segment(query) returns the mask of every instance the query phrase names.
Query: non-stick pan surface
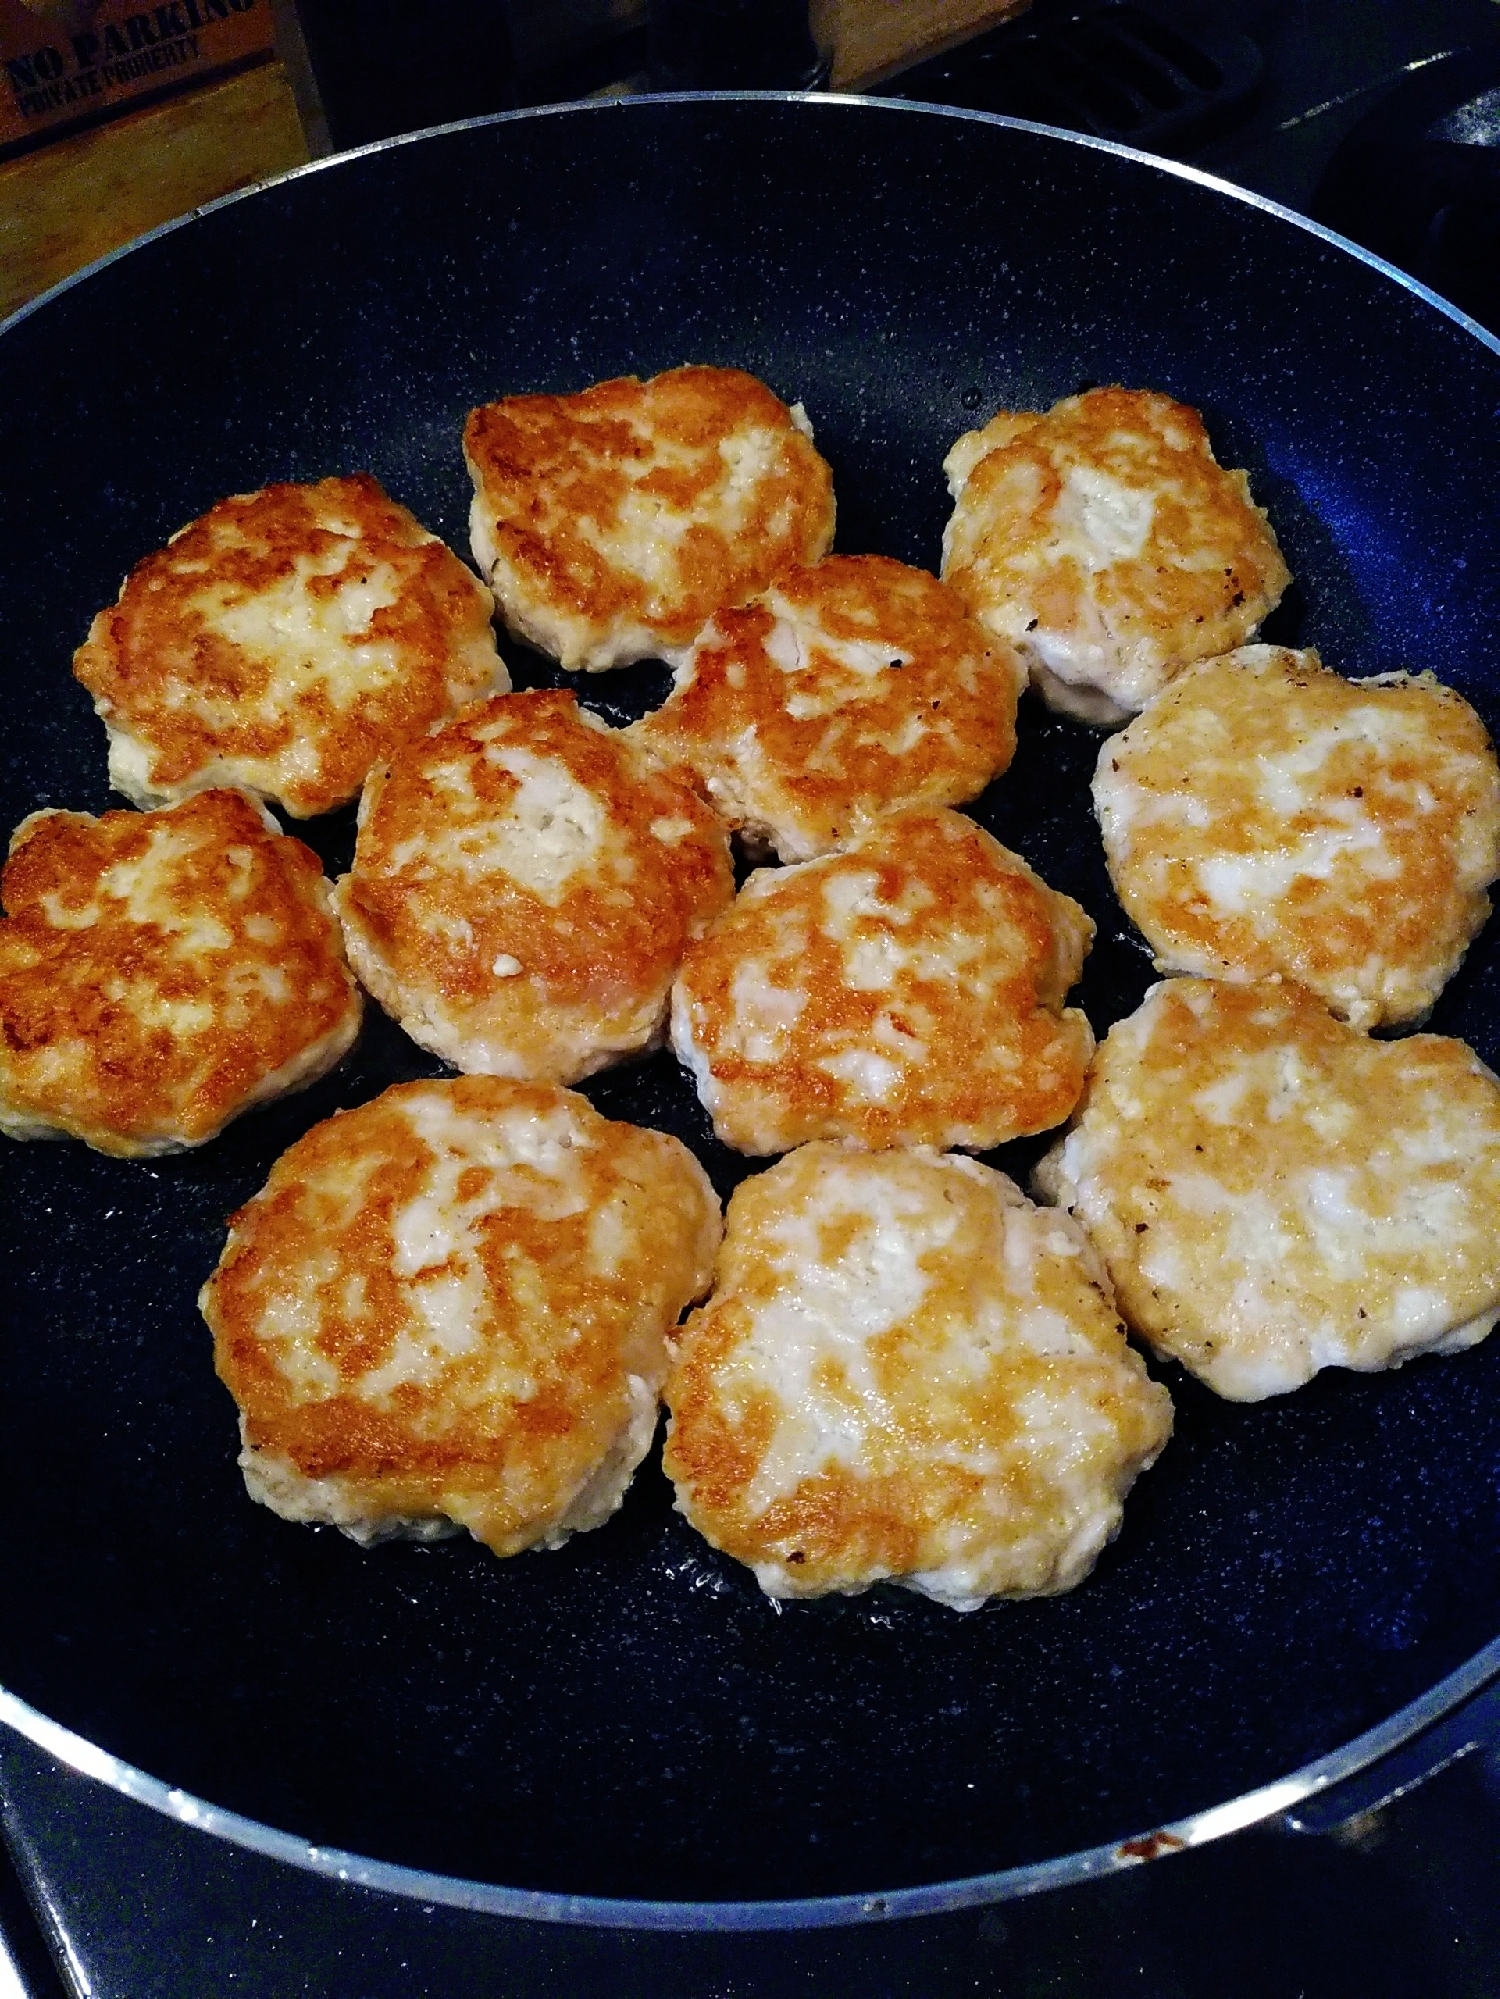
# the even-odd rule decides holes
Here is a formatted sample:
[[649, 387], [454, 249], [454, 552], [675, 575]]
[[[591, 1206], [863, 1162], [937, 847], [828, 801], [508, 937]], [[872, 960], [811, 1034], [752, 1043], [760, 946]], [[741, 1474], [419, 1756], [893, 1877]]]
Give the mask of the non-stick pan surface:
[[[1287, 1400], [1232, 1408], [1168, 1368], [1178, 1432], [1128, 1504], [1123, 1534], [1076, 1594], [958, 1616], [899, 1591], [778, 1609], [687, 1529], [653, 1458], [615, 1521], [556, 1553], [499, 1562], [474, 1545], [357, 1547], [253, 1507], [235, 1469], [235, 1422], [193, 1303], [233, 1210], [309, 1123], [433, 1065], [378, 1017], [344, 1069], [181, 1159], [122, 1165], [69, 1145], [0, 1146], [5, 1330], [0, 1362], [0, 1682], [32, 1707], [170, 1785], [328, 1847], [508, 1887], [612, 1898], [739, 1899], [873, 1893], [1018, 1867], [1135, 1833], [1269, 1783], [1393, 1716], [1500, 1632], [1500, 1342], [1379, 1377], [1328, 1374]], [[1203, 408], [1223, 462], [1248, 466], [1298, 581], [1270, 630], [1355, 673], [1428, 666], [1500, 717], [1500, 357], [1468, 328], [1339, 246], [1211, 183], [1053, 134], [907, 107], [753, 99], [587, 106], [442, 133], [317, 170], [170, 231], [25, 315], [0, 339], [0, 703], [4, 825], [39, 806], [106, 806], [104, 733], [69, 673], [70, 652], [131, 563], [222, 494], [366, 467], [453, 544], [465, 545], [461, 418], [476, 400], [693, 361], [742, 365], [806, 406], [837, 477], [840, 545], [936, 566], [947, 504], [940, 462], [951, 440], [1002, 404], [1036, 406], [1094, 381], [1156, 386]], [[1017, 762], [976, 811], [1100, 921], [1082, 996], [1098, 1031], [1137, 1002], [1152, 974], [1109, 894], [1085, 791], [1098, 738], [1030, 709]], [[667, 1055], [587, 1085], [598, 1106], [687, 1136], [726, 1190], [744, 1167], [719, 1149]], [[1492, 928], [1442, 1001], [1434, 1023], [1500, 1059], [1500, 930]], [[588, 682], [582, 693], [616, 721], [661, 696], [665, 675], [649, 667]], [[310, 830], [332, 867], [349, 851], [348, 818]]]

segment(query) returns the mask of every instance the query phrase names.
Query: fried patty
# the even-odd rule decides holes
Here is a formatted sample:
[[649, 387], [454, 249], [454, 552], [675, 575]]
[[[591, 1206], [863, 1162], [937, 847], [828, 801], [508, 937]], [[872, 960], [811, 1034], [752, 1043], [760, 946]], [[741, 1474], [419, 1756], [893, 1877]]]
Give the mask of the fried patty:
[[671, 982], [686, 948], [734, 893], [727, 830], [709, 805], [664, 771], [636, 743], [579, 708], [571, 691], [546, 690], [495, 697], [400, 752], [365, 788], [352, 868], [334, 891], [351, 961], [365, 987], [417, 1042], [462, 1069], [567, 1083], [656, 1043], [664, 1033]]
[[984, 428], [959, 438], [944, 463], [956, 507], [944, 535], [943, 575], [983, 625], [1015, 645], [1050, 705], [1091, 722], [1112, 723], [1140, 709], [1190, 663], [1242, 645], [1274, 607], [1290, 579], [1265, 513], [1251, 501], [1246, 473], [1218, 466], [1199, 413], [1163, 395], [1115, 386], [1065, 398], [1046, 412], [1000, 412]]
[[811, 428], [800, 405], [789, 409], [763, 383], [737, 370], [695, 366], [673, 369], [644, 382], [633, 376], [600, 383], [573, 395], [513, 395], [470, 412], [463, 443], [475, 489], [470, 532], [476, 562], [492, 584], [508, 630], [572, 668], [598, 671], [688, 645], [712, 615], [755, 594], [788, 564], [816, 561], [833, 541], [834, 503], [830, 470], [811, 443]]
[[807, 859], [847, 843], [883, 812], [908, 804], [956, 805], [975, 797], [1014, 755], [1016, 706], [1025, 673], [1012, 649], [972, 621], [955, 595], [927, 573], [880, 556], [842, 556], [785, 572], [750, 605], [717, 613], [677, 669], [675, 691], [636, 728], [664, 758], [684, 762], [753, 851], [772, 849], [784, 860]]
[[921, 1151], [870, 1153], [815, 1143], [740, 1185], [731, 1199], [712, 1297], [682, 1328], [665, 1390], [670, 1418], [664, 1461], [683, 1513], [712, 1544], [751, 1567], [763, 1590], [776, 1598], [857, 1592], [889, 1578], [963, 1612], [991, 1597], [1058, 1593], [1079, 1583], [1119, 1527], [1125, 1492], [1168, 1440], [1172, 1405], [1127, 1344], [1103, 1275], [1083, 1235], [1065, 1216], [1032, 1206], [1009, 1179], [971, 1160]]
[[241, 1410], [242, 1468], [250, 1495], [288, 1519], [331, 1524], [362, 1543], [400, 1535], [426, 1540], [463, 1527], [501, 1556], [535, 1545], [552, 1548], [612, 1515], [653, 1437], [668, 1332], [686, 1304], [706, 1290], [720, 1233], [719, 1205], [694, 1157], [674, 1138], [602, 1118], [582, 1098], [559, 1089], [486, 1076], [396, 1085], [372, 1102], [319, 1124], [278, 1160], [265, 1187], [232, 1218], [227, 1246], [199, 1301], [214, 1336], [216, 1368]]
[[672, 995], [672, 1038], [723, 1141], [745, 1152], [776, 1153], [815, 1138], [848, 1138], [869, 1146], [921, 1143], [982, 1149], [1061, 1123], [1078, 1099], [1094, 1044], [1086, 1017], [1062, 1002], [1079, 975], [1095, 926], [1078, 904], [1046, 886], [1027, 864], [962, 815], [942, 808], [913, 808], [887, 816], [840, 855], [754, 874], [731, 906], [687, 952]]
[[156, 813], [38, 811], [16, 829], [0, 888], [7, 918], [0, 926], [0, 1130], [17, 1139], [71, 1136], [118, 1157], [147, 1156], [202, 1144], [245, 1109], [315, 1081], [338, 1061], [357, 1035], [362, 1005], [344, 958], [319, 860], [302, 842], [281, 833], [258, 806], [240, 792], [218, 788]]
[[235, 784], [277, 802], [296, 818], [320, 814], [354, 799], [370, 768], [466, 701], [510, 685], [490, 627], [494, 600], [467, 567], [365, 474], [302, 485], [279, 484], [221, 501], [133, 568], [115, 605], [97, 615], [73, 665], [107, 727], [111, 784], [140, 806], [158, 805], [214, 785]]
[[1204, 664], [1186, 674], [1102, 750], [1092, 788], [1112, 878], [1123, 905], [1152, 946], [1158, 968], [1247, 981], [1283, 973], [1320, 995], [1334, 1011], [1361, 1027], [1410, 1023], [1429, 1009], [1491, 911], [1486, 887], [1500, 872], [1500, 769], [1482, 722], [1462, 697], [1430, 676], [1389, 675], [1352, 683], [1323, 668], [1315, 654], [1257, 645]]
[[1290, 984], [1238, 985], [1184, 978], [1164, 982], [1101, 1044], [1076, 1124], [1038, 1169], [1038, 1187], [1082, 1221], [1103, 1256], [1125, 1317], [1151, 1343], [1231, 1400], [1253, 1400], [1298, 1388], [1322, 1367], [1382, 1370], [1426, 1352], [1453, 1353], [1482, 1339], [1500, 1314], [1500, 1084], [1463, 1042], [1427, 1034], [1379, 1042], [1336, 1020], [1314, 996]]

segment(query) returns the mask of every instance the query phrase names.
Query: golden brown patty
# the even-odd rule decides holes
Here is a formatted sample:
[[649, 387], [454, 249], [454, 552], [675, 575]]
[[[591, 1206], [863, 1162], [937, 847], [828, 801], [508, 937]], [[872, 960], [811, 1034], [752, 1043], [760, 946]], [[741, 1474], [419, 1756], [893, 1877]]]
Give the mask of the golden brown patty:
[[264, 1189], [232, 1219], [228, 1244], [199, 1301], [215, 1337], [216, 1368], [241, 1409], [242, 1466], [251, 1495], [289, 1519], [331, 1523], [362, 1542], [402, 1534], [424, 1539], [463, 1526], [502, 1556], [599, 1525], [614, 1511], [653, 1435], [667, 1333], [685, 1304], [706, 1290], [720, 1231], [718, 1204], [699, 1165], [675, 1138], [601, 1118], [581, 1097], [554, 1088], [474, 1076], [394, 1086], [372, 1102], [318, 1125], [278, 1160]]
[[1428, 1010], [1491, 910], [1485, 888], [1500, 872], [1500, 769], [1481, 721], [1460, 695], [1427, 676], [1390, 675], [1353, 684], [1322, 668], [1315, 653], [1251, 646], [1188, 672], [1101, 752], [1093, 789], [1112, 878], [1126, 910], [1152, 945], [1159, 968], [1248, 981], [1282, 973], [1318, 993], [1336, 1012], [1362, 1027], [1413, 1021]]
[[852, 1593], [891, 1578], [962, 1611], [994, 1595], [1024, 1596], [1064, 1591], [1079, 1582], [1119, 1527], [1124, 1493], [1161, 1450], [1171, 1429], [1171, 1402], [1127, 1345], [1104, 1279], [1083, 1236], [1065, 1217], [1032, 1207], [1009, 1179], [973, 1161], [925, 1152], [864, 1153], [819, 1143], [794, 1153], [734, 1192], [712, 1297], [683, 1327], [665, 1391], [671, 1418], [664, 1460], [684, 1514], [713, 1544], [751, 1567], [770, 1596]]
[[1313, 996], [1292, 985], [1233, 985], [1178, 978], [1159, 986], [1101, 1045], [1076, 1125], [1038, 1169], [1038, 1185], [1082, 1221], [1103, 1255], [1126, 1318], [1161, 1352], [1175, 1357], [1227, 1399], [1251, 1400], [1295, 1389], [1326, 1365], [1380, 1370], [1427, 1351], [1454, 1352], [1483, 1338], [1500, 1310], [1500, 1085], [1462, 1042], [1430, 1035], [1379, 1043], [1334, 1019]]
[[759, 871], [685, 958], [673, 993], [672, 1036], [723, 1141], [753, 1154], [780, 1151], [814, 1138], [849, 1138], [870, 1146], [922, 1143], [983, 1149], [1061, 1122], [1077, 1102], [1094, 1043], [1087, 1019], [1062, 1003], [1078, 975], [1095, 927], [1075, 901], [1048, 888], [1025, 863], [962, 815], [940, 808], [914, 808], [887, 817], [844, 853], [787, 868]]
[[491, 631], [492, 598], [465, 565], [365, 474], [305, 486], [281, 484], [221, 501], [133, 569], [115, 606], [98, 614], [73, 666], [109, 730], [111, 783], [139, 805], [163, 804], [214, 784], [236, 784], [280, 803], [297, 818], [325, 812], [354, 798], [371, 766], [466, 701], [510, 684]]
[[1197, 412], [1160, 394], [1110, 387], [1063, 399], [1047, 412], [1000, 412], [984, 429], [960, 437], [944, 463], [956, 505], [944, 537], [943, 575], [982, 624], [1015, 644], [1050, 704], [1093, 722], [1114, 722], [1139, 709], [1189, 663], [1241, 645], [1273, 608], [1290, 579], [1265, 514], [1251, 500], [1245, 473], [1219, 467]]
[[352, 964], [369, 991], [417, 1042], [464, 1069], [568, 1083], [655, 1042], [664, 1030], [671, 981], [687, 945], [734, 893], [726, 829], [709, 806], [659, 768], [637, 744], [579, 708], [571, 692], [552, 690], [495, 697], [400, 752], [363, 793], [353, 867], [334, 891]]
[[514, 395], [471, 412], [463, 442], [475, 489], [470, 528], [475, 559], [492, 583], [508, 629], [570, 667], [597, 671], [688, 644], [715, 611], [750, 598], [788, 564], [814, 561], [830, 547], [835, 522], [831, 477], [800, 407], [789, 410], [764, 384], [737, 370], [683, 366], [642, 382], [634, 376], [599, 383], [575, 395]]
[[927, 573], [879, 556], [850, 556], [786, 571], [750, 606], [718, 612], [680, 666], [669, 701], [637, 726], [644, 740], [667, 760], [681, 760], [693, 770], [720, 811], [759, 851], [771, 847], [784, 861], [810, 858], [847, 842], [880, 813], [907, 804], [955, 805], [975, 797], [1015, 754], [1015, 708], [1025, 673], [1013, 651], [968, 618], [959, 599]]
[[0, 924], [0, 1128], [14, 1138], [76, 1136], [102, 1151], [131, 1158], [201, 1144], [249, 1106], [310, 1083], [338, 1062], [357, 1034], [362, 1006], [344, 959], [319, 860], [301, 842], [282, 834], [239, 792], [215, 789], [159, 812], [36, 812], [18, 827], [2, 880], [7, 920]]

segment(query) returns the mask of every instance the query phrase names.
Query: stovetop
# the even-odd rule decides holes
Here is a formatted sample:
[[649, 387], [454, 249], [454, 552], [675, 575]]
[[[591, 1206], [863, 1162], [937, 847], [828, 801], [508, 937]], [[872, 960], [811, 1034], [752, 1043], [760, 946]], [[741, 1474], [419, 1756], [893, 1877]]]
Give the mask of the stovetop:
[[[765, 1936], [678, 1936], [552, 1928], [396, 1900], [288, 1868], [191, 1831], [66, 1770], [30, 1745], [0, 1732], [0, 1812], [16, 1870], [0, 1865], [0, 1999], [230, 1999], [456, 1999], [456, 1995], [708, 1999], [805, 1993], [811, 1999], [941, 1999], [965, 1993], [1186, 1999], [1500, 1999], [1500, 1754], [1474, 1753], [1338, 1832], [1310, 1838], [1264, 1827], [1092, 1885], [987, 1909], [860, 1930]], [[1336, 227], [1408, 269], [1500, 332], [1500, 0], [1109, 0], [1086, 6], [1039, 0], [1026, 16], [884, 85], [885, 94], [971, 105], [1097, 132], [1190, 161]], [[633, 80], [639, 40], [623, 37], [618, 79], [594, 49], [586, 78], [550, 77], [551, 97]]]

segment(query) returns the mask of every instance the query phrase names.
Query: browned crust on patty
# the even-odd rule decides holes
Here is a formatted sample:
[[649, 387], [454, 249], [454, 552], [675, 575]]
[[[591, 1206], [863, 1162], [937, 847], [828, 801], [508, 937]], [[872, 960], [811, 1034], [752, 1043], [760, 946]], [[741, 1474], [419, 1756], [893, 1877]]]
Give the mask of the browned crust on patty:
[[[697, 1162], [675, 1138], [602, 1118], [580, 1097], [549, 1087], [487, 1076], [393, 1086], [372, 1102], [319, 1124], [279, 1159], [262, 1191], [231, 1219], [228, 1245], [200, 1300], [215, 1337], [215, 1368], [241, 1408], [247, 1449], [283, 1460], [308, 1480], [334, 1480], [369, 1521], [453, 1517], [502, 1555], [546, 1537], [630, 1419], [632, 1373], [654, 1390], [665, 1370], [664, 1332], [706, 1284], [719, 1231], [717, 1204]], [[473, 1304], [457, 1338], [428, 1352], [421, 1288], [449, 1280], [471, 1284]], [[413, 1207], [423, 1214], [436, 1186], [449, 1193], [435, 1224], [456, 1229], [447, 1257], [412, 1269]], [[403, 1369], [400, 1342], [415, 1354]]]
[[[1199, 412], [1162, 394], [1114, 385], [1063, 399], [1046, 412], [999, 412], [983, 430], [960, 439], [947, 460], [957, 503], [945, 533], [942, 574], [982, 623], [1015, 643], [1051, 701], [1100, 719], [1138, 709], [1188, 663], [1228, 651], [1246, 640], [1275, 605], [1290, 579], [1266, 515], [1252, 500], [1245, 472], [1218, 465]], [[1149, 507], [1149, 525], [1137, 548], [1130, 528], [1138, 507]], [[1090, 526], [1091, 497], [1097, 505], [1097, 539]], [[1088, 704], [1101, 695], [1104, 704], [1095, 715]]]
[[1159, 968], [1244, 981], [1282, 975], [1300, 982], [1361, 1028], [1410, 1023], [1427, 1012], [1491, 911], [1486, 889], [1500, 870], [1500, 768], [1482, 721], [1461, 695], [1427, 675], [1351, 682], [1322, 667], [1316, 653], [1256, 646], [1204, 663], [1185, 675], [1102, 750], [1093, 786], [1112, 878], [1123, 906], [1153, 947]]
[[[365, 473], [303, 485], [282, 483], [222, 500], [130, 571], [116, 604], [98, 614], [73, 666], [111, 730], [129, 737], [144, 756], [144, 774], [122, 784], [139, 803], [158, 803], [215, 781], [239, 784], [280, 802], [296, 817], [325, 812], [354, 798], [372, 765], [462, 703], [508, 681], [493, 644], [490, 593], [462, 562]], [[294, 589], [299, 570], [310, 616], [330, 616], [342, 591], [358, 591], [375, 571], [396, 582], [395, 601], [378, 605], [332, 642], [341, 662], [336, 673], [312, 673], [294, 634], [228, 635], [223, 616], [242, 620], [258, 601]], [[371, 683], [359, 655], [385, 648], [400, 668]], [[112, 754], [111, 777], [123, 780]]]
[[1253, 1400], [1294, 1390], [1324, 1366], [1383, 1369], [1427, 1351], [1454, 1351], [1483, 1337], [1500, 1304], [1500, 1085], [1467, 1045], [1430, 1033], [1379, 1041], [1336, 1019], [1314, 995], [1287, 981], [1243, 984], [1178, 977], [1162, 982], [1101, 1043], [1075, 1123], [1037, 1168], [1037, 1186], [1082, 1222], [1105, 1261], [1126, 1319], [1161, 1353], [1177, 1359], [1227, 1399]]
[[731, 1199], [712, 1294], [677, 1334], [665, 1394], [670, 1414], [664, 1464], [684, 1513], [712, 1544], [754, 1568], [764, 1588], [778, 1597], [856, 1591], [884, 1578], [906, 1579], [962, 1609], [990, 1594], [1029, 1595], [1073, 1586], [1118, 1525], [1121, 1499], [1137, 1472], [1155, 1460], [1171, 1429], [1171, 1402], [1127, 1345], [1104, 1277], [1076, 1228], [1057, 1228], [1004, 1177], [977, 1163], [920, 1152], [865, 1153], [814, 1143], [740, 1185]]
[[[420, 1041], [461, 1066], [566, 1082], [644, 1045], [661, 1031], [672, 977], [688, 943], [734, 893], [726, 830], [712, 809], [629, 740], [581, 711], [571, 690], [540, 690], [494, 698], [402, 751], [366, 790], [352, 871], [338, 885], [337, 900], [356, 970], [379, 1001]], [[599, 814], [599, 844], [549, 889], [465, 856], [512, 826], [517, 866], [533, 833], [514, 816], [526, 797], [526, 772], [540, 764], [564, 774]]]
[[[689, 365], [643, 381], [631, 376], [599, 383], [575, 394], [510, 396], [470, 412], [463, 443], [475, 484], [476, 553], [493, 582], [509, 627], [575, 666], [604, 667], [642, 656], [656, 646], [684, 646], [718, 609], [749, 597], [788, 564], [816, 560], [832, 539], [834, 507], [830, 470], [782, 402], [763, 383], [738, 370]], [[773, 442], [759, 475], [736, 488], [725, 454], [728, 441], [755, 434]], [[650, 532], [647, 523], [658, 512], [674, 529], [666, 543]], [[640, 539], [649, 560], [631, 554]]]
[[315, 1079], [345, 1052], [360, 1024], [360, 999], [345, 963], [319, 860], [302, 842], [269, 830], [259, 809], [239, 792], [215, 789], [162, 812], [38, 813], [19, 829], [2, 881], [7, 920], [0, 927], [0, 1104], [15, 1135], [40, 1135], [46, 1126], [126, 1157], [202, 1143], [253, 1101]]
[[[760, 871], [685, 957], [673, 997], [673, 1040], [680, 1057], [700, 1072], [700, 1089], [723, 1141], [753, 1153], [780, 1151], [813, 1139], [846, 1138], [871, 1147], [913, 1143], [987, 1148], [1062, 1122], [1079, 1098], [1094, 1043], [1085, 1015], [1062, 1006], [1093, 936], [1093, 923], [1076, 903], [1045, 885], [1027, 864], [962, 815], [940, 808], [914, 808], [888, 816], [847, 851], [789, 869]], [[873, 1063], [880, 1085], [861, 1080]]]
[[1012, 649], [969, 618], [956, 595], [925, 572], [881, 556], [837, 556], [786, 571], [752, 605], [720, 611], [701, 634], [669, 700], [639, 725], [640, 735], [666, 758], [679, 758], [693, 770], [732, 825], [766, 837], [783, 859], [803, 859], [840, 845], [881, 812], [912, 804], [956, 805], [974, 797], [1014, 756], [1016, 706], [1025, 673]]

